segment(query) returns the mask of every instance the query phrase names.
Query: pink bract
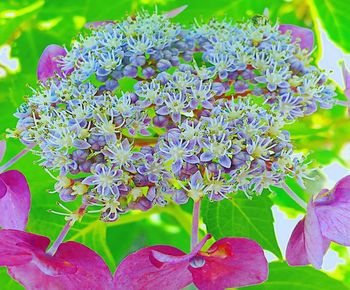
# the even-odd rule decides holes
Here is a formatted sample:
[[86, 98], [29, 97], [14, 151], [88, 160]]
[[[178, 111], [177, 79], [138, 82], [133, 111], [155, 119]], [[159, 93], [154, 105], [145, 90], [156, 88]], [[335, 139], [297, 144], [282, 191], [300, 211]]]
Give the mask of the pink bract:
[[327, 250], [329, 246], [329, 241], [322, 236], [321, 230], [319, 225], [319, 221], [316, 215], [314, 207], [312, 203], [308, 203], [308, 214], [298, 223], [293, 232], [290, 239], [287, 247], [286, 256], [289, 265], [296, 266], [311, 264], [316, 268], [321, 268], [323, 259], [323, 256]]
[[[140, 289], [172, 289], [181, 289], [192, 283], [202, 290], [216, 290], [239, 287], [261, 283], [267, 279], [268, 271], [267, 262], [262, 249], [256, 242], [245, 238], [224, 238], [216, 242], [210, 247], [208, 251], [202, 252], [199, 248], [187, 255], [179, 249], [169, 246], [155, 246], [142, 249], [130, 255], [122, 261], [115, 274], [115, 285], [117, 289], [133, 290]], [[156, 258], [157, 256], [161, 261]]]
[[332, 190], [318, 195], [314, 201], [316, 214], [319, 220], [322, 233], [324, 237], [339, 244], [346, 246], [350, 246], [350, 176], [346, 176], [339, 181]]
[[0, 230], [0, 266], [7, 266], [10, 275], [24, 286], [27, 290], [50, 289], [63, 289], [67, 290], [88, 289], [95, 289], [108, 290], [113, 289], [113, 281], [112, 276], [107, 266], [100, 256], [85, 246], [75, 242], [67, 242], [60, 245], [55, 255], [51, 256], [45, 253], [50, 241], [47, 237], [37, 235], [16, 230]]
[[152, 251], [156, 251], [177, 257], [180, 257], [186, 254], [178, 249], [170, 246], [160, 245], [158, 246], [154, 246], [142, 249], [130, 255], [122, 261], [118, 267], [114, 277], [115, 283], [115, 289], [120, 290], [139, 289], [150, 290], [159, 289], [166, 290], [181, 289], [192, 283], [192, 278], [191, 274], [187, 269], [188, 261], [174, 264], [164, 264], [160, 263], [152, 257]]
[[350, 176], [346, 176], [338, 182], [332, 190], [323, 190], [318, 194], [309, 202], [306, 216], [297, 225], [292, 234], [287, 247], [286, 258], [289, 264], [294, 266], [311, 264], [317, 268], [321, 268], [323, 257], [329, 247], [330, 241], [346, 246], [350, 246]]
[[286, 33], [287, 31], [291, 31], [292, 42], [296, 42], [298, 38], [300, 40], [299, 44], [302, 49], [306, 49], [311, 52], [314, 46], [314, 35], [313, 31], [307, 28], [301, 27], [295, 25], [285, 24], [281, 24], [280, 26], [279, 24], [279, 29], [282, 33]]
[[27, 224], [30, 207], [30, 192], [28, 184], [24, 175], [16, 170], [11, 170], [0, 174], [0, 212], [3, 214], [0, 214], [0, 227], [8, 229], [13, 229], [24, 230]]
[[39, 60], [37, 71], [37, 75], [39, 80], [41, 81], [45, 81], [49, 78], [53, 77], [56, 73], [61, 76], [63, 75], [61, 68], [59, 66], [58, 58], [66, 55], [66, 51], [63, 47], [53, 44], [48, 46], [44, 49], [44, 50]]

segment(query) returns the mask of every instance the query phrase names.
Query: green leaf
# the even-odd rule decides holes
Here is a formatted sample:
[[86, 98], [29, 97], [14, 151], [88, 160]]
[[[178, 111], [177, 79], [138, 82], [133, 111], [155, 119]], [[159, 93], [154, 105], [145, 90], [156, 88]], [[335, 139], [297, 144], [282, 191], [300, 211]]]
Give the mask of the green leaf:
[[232, 198], [223, 200], [219, 202], [211, 202], [206, 199], [203, 201], [202, 208], [202, 215], [209, 233], [213, 234], [216, 239], [230, 236], [235, 237], [245, 237], [250, 238], [256, 241], [265, 249], [270, 251], [280, 258], [283, 258], [276, 239], [273, 223], [274, 222], [271, 209], [272, 203], [270, 199], [265, 195], [254, 197], [251, 200], [240, 194], [232, 197]]
[[260, 285], [243, 288], [249, 290], [280, 290], [284, 289], [293, 290], [350, 290], [343, 283], [337, 280], [330, 277], [326, 274], [320, 271], [308, 266], [304, 267], [291, 267], [284, 263], [278, 262], [274, 262], [270, 264], [270, 271], [268, 281]]
[[86, 221], [81, 223], [77, 223], [71, 230], [67, 238], [67, 240], [75, 241], [81, 243], [86, 246], [95, 251], [102, 257], [110, 268], [113, 271], [116, 267], [116, 263], [113, 257], [111, 250], [107, 244], [107, 224], [99, 220], [95, 216], [93, 222], [91, 217], [86, 217]]
[[0, 273], [1, 289], [4, 290], [8, 289], [9, 290], [24, 290], [24, 287], [22, 286], [10, 277], [7, 272], [7, 268], [3, 267], [0, 267]]
[[[345, 106], [335, 106], [331, 109], [320, 109], [312, 115], [301, 118], [292, 124], [285, 126], [285, 129], [290, 132], [292, 141], [295, 149], [302, 152], [308, 156], [308, 159], [314, 161], [313, 167], [317, 167], [319, 165], [327, 165], [334, 161], [337, 161], [346, 166], [346, 162], [340, 157], [340, 152], [348, 142], [348, 137], [350, 133], [350, 119], [347, 114]], [[344, 93], [338, 88], [336, 89], [337, 99], [346, 100]]]
[[[314, 0], [314, 5], [312, 6], [320, 17], [318, 18], [322, 23], [324, 28], [327, 32], [330, 38], [345, 50], [349, 52], [350, 50], [349, 33], [350, 35], [350, 21], [349, 4], [347, 1], [337, 0]], [[309, 2], [312, 3], [312, 1]]]
[[107, 236], [107, 241], [110, 248], [113, 252], [113, 256], [116, 262], [119, 263], [129, 254], [142, 248], [155, 245], [164, 244], [176, 247], [186, 252], [189, 252], [190, 241], [190, 237], [187, 233], [176, 220], [175, 217], [167, 213], [155, 213], [149, 218], [134, 222], [132, 225], [123, 223], [120, 224], [116, 223], [108, 227]]
[[[120, 19], [126, 15], [130, 15], [144, 8], [154, 12], [156, 3], [159, 12], [166, 11], [188, 3], [188, 8], [172, 21], [192, 25], [193, 18], [206, 20], [212, 17], [229, 18], [238, 21], [256, 14], [261, 14], [265, 7], [269, 9], [272, 22], [287, 23], [311, 27], [314, 20], [310, 18], [309, 2], [302, 1], [248, 0], [229, 0], [211, 1], [191, 0], [170, 1], [166, 0], [74, 0], [51, 1], [37, 0], [22, 0], [20, 1], [0, 1], [0, 44], [7, 43], [12, 46], [12, 56], [19, 59], [21, 66], [21, 72], [0, 79], [0, 111], [1, 135], [8, 128], [15, 128], [16, 120], [12, 115], [18, 105], [23, 102], [24, 96], [32, 92], [25, 84], [36, 86], [36, 68], [39, 57], [45, 47], [52, 43], [69, 46], [72, 39], [82, 29], [84, 22], [112, 19]], [[128, 253], [141, 247], [157, 243], [169, 243], [188, 251], [188, 234], [190, 230], [191, 220], [189, 214], [184, 214], [183, 211], [191, 212], [191, 204], [177, 208], [167, 207], [159, 214], [161, 223], [157, 225], [153, 219], [159, 213], [151, 212], [132, 215], [124, 215], [117, 223], [105, 225], [97, 220], [97, 215], [84, 217], [82, 223], [77, 223], [66, 238], [82, 242], [96, 251], [106, 260], [111, 269]], [[348, 142], [350, 131], [350, 120], [345, 112], [345, 108], [337, 107], [331, 110], [321, 110], [312, 116], [304, 118], [290, 126], [291, 132], [295, 147], [305, 152], [310, 152], [310, 157], [325, 165], [336, 159], [343, 145]], [[221, 202], [220, 208], [216, 210], [217, 204], [203, 204], [203, 214], [206, 210], [212, 215], [205, 218], [209, 229], [215, 232], [216, 239], [220, 237], [220, 231], [210, 220], [218, 210], [227, 212], [219, 220], [222, 231], [236, 235], [245, 235], [255, 239], [267, 249], [280, 256], [272, 225], [273, 221], [268, 198], [260, 197], [252, 201], [235, 199], [238, 208], [228, 201]], [[22, 170], [27, 177], [32, 193], [32, 208], [29, 220], [28, 231], [48, 236], [52, 241], [56, 238], [65, 223], [64, 217], [47, 212], [48, 209], [63, 211], [55, 204], [58, 199], [57, 194], [50, 194], [46, 191], [52, 190], [54, 181], [40, 166], [33, 164], [38, 158], [28, 154], [12, 168]], [[333, 15], [332, 9], [323, 9], [327, 5], [342, 6], [347, 5], [346, 1], [337, 0], [315, 1], [317, 10], [324, 24]], [[332, 30], [339, 30], [339, 24], [348, 26], [349, 15], [337, 8], [337, 19], [331, 21], [331, 25], [326, 28], [332, 39], [336, 38]], [[17, 289], [17, 283], [10, 280], [4, 267], [0, 269], [1, 289]], [[5, 160], [9, 159], [25, 147], [16, 140], [10, 140]], [[75, 202], [66, 204], [72, 211], [80, 205]], [[321, 9], [332, 15], [321, 15]], [[236, 224], [230, 220], [234, 212]]]

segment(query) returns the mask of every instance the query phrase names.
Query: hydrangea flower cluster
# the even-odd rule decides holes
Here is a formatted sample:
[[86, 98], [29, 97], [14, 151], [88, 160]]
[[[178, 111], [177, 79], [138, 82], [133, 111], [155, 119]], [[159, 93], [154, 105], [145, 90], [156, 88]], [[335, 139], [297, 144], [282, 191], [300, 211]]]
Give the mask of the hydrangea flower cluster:
[[40, 164], [57, 176], [56, 190], [63, 201], [73, 200], [79, 196], [92, 205], [101, 205], [101, 219], [113, 222], [122, 213], [132, 209], [146, 210], [157, 204], [164, 206], [171, 199], [181, 205], [191, 198], [196, 201], [205, 196], [215, 201], [225, 198], [230, 192], [244, 191], [248, 197], [274, 184], [282, 183], [286, 176], [297, 178], [301, 184], [308, 171], [302, 156], [294, 153], [289, 134], [283, 127], [300, 117], [313, 113], [318, 107], [329, 108], [334, 104], [334, 90], [323, 73], [310, 63], [310, 49], [304, 48], [288, 33], [282, 33], [277, 25], [272, 25], [265, 17], [259, 16], [243, 23], [233, 24], [228, 21], [213, 21], [188, 28], [172, 23], [167, 16], [143, 12], [120, 23], [104, 23], [77, 37], [69, 51], [63, 49], [56, 58], [59, 70], [54, 76], [42, 81], [39, 86], [15, 114], [19, 119], [17, 127], [13, 134], [26, 144], [39, 145]]
[[[188, 29], [171, 23], [169, 19], [184, 10], [184, 5], [162, 16], [143, 13], [118, 24], [112, 21], [94, 22], [86, 26], [92, 29], [86, 36], [79, 36], [70, 51], [56, 45], [50, 45], [44, 50], [38, 65], [39, 89], [17, 110], [18, 126], [13, 132], [27, 147], [0, 167], [0, 209], [7, 214], [0, 216], [0, 267], [7, 267], [9, 275], [28, 289], [55, 288], [75, 289], [82, 286], [91, 289], [181, 289], [193, 284], [199, 289], [219, 289], [236, 288], [263, 283], [268, 277], [268, 263], [261, 246], [249, 238], [225, 237], [212, 242], [210, 233], [199, 239], [200, 205], [203, 197], [218, 201], [242, 190], [249, 197], [272, 185], [282, 187], [306, 212], [293, 231], [286, 252], [287, 263], [294, 266], [311, 264], [321, 269], [323, 257], [331, 242], [350, 246], [349, 208], [350, 202], [350, 176], [343, 177], [332, 190], [323, 189], [306, 203], [283, 182], [286, 176], [294, 177], [302, 185], [308, 169], [303, 156], [294, 153], [290, 136], [283, 126], [315, 111], [318, 106], [328, 108], [335, 104], [349, 107], [348, 101], [333, 100], [334, 91], [322, 72], [311, 65], [309, 55], [313, 48], [313, 34], [311, 30], [291, 25], [271, 25], [265, 17], [258, 16], [245, 23], [234, 25], [226, 21], [214, 21]], [[101, 220], [115, 221], [121, 213], [133, 209], [147, 210], [155, 204], [165, 205], [169, 199], [182, 205], [190, 198], [194, 200], [192, 217], [191, 248], [188, 253], [169, 245], [156, 245], [140, 249], [126, 257], [112, 274], [100, 256], [82, 244], [72, 241], [64, 242], [68, 232], [87, 213], [90, 206], [101, 205]], [[28, 184], [23, 174], [16, 170], [6, 170], [37, 145], [40, 162], [57, 181], [55, 188], [64, 202], [81, 197], [81, 206], [74, 211], [65, 214], [66, 223], [53, 243], [46, 237], [25, 231], [28, 220], [31, 198]], [[346, 86], [344, 93], [349, 99], [350, 75], [343, 63], [342, 67]], [[0, 164], [7, 144], [0, 140]]]

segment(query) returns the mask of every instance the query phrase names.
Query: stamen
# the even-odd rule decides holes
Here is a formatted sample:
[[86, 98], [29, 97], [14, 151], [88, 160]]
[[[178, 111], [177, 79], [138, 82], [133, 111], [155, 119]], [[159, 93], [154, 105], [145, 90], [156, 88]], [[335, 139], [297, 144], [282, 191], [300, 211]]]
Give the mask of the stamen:
[[[77, 220], [81, 219], [85, 212], [88, 205], [84, 204], [82, 204], [78, 209], [76, 212], [72, 213], [66, 218], [67, 222], [66, 224], [57, 238], [52, 245], [47, 251], [46, 253], [49, 255], [53, 256], [56, 252], [58, 248], [63, 241], [69, 231], [74, 224]], [[65, 208], [64, 205], [63, 208]]]

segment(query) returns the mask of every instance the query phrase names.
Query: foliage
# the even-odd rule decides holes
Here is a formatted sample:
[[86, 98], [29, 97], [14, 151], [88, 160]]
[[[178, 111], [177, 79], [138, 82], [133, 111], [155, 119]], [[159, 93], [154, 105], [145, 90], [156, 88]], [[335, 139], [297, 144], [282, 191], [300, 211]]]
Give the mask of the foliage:
[[325, 274], [314, 269], [310, 267], [291, 268], [284, 263], [278, 262], [274, 262], [270, 264], [270, 273], [268, 281], [261, 285], [249, 287], [245, 289], [258, 290], [275, 290], [284, 289], [284, 287], [288, 287], [288, 289], [293, 290], [305, 289], [312, 290], [320, 289], [327, 290], [335, 289], [344, 290], [348, 289], [344, 284], [331, 278]]
[[[16, 119], [12, 115], [25, 96], [32, 93], [26, 84], [34, 86], [37, 82], [36, 67], [41, 53], [46, 46], [53, 43], [67, 46], [77, 33], [84, 30], [85, 22], [120, 18], [142, 8], [152, 11], [157, 4], [157, 10], [166, 11], [185, 4], [189, 4], [188, 8], [175, 19], [180, 23], [191, 24], [189, 19], [208, 19], [213, 16], [218, 17], [230, 17], [237, 21], [255, 14], [262, 14], [266, 6], [273, 21], [310, 27], [315, 30], [318, 42], [320, 33], [319, 20], [330, 37], [345, 51], [350, 51], [350, 42], [346, 40], [350, 31], [350, 12], [346, 1], [332, 0], [287, 1], [264, 0], [260, 1], [248, 0], [188, 1], [146, 0], [105, 0], [101, 1], [83, 0], [9, 0], [0, 2], [0, 45], [11, 45], [11, 57], [19, 60], [20, 69], [14, 72], [5, 67], [0, 59], [0, 70], [4, 69], [7, 73], [6, 77], [0, 78], [0, 132], [4, 133], [6, 128], [15, 128]], [[130, 213], [115, 223], [107, 224], [98, 221], [98, 215], [88, 215], [74, 227], [68, 238], [83, 243], [100, 254], [113, 272], [118, 263], [129, 253], [142, 247], [158, 244], [169, 244], [185, 251], [189, 248], [190, 219], [189, 206], [174, 206], [171, 208], [156, 208], [144, 213]], [[220, 203], [204, 202], [202, 210], [204, 223], [216, 239], [226, 236], [239, 236], [252, 238], [261, 244], [263, 248], [273, 253], [282, 261], [282, 255], [275, 237], [270, 198], [293, 215], [301, 211], [283, 192], [273, 189], [275, 195], [269, 196], [267, 192], [251, 201], [239, 195], [230, 200], [225, 200]], [[348, 161], [340, 159], [340, 152], [349, 140], [350, 128], [350, 120], [343, 107], [335, 107], [331, 110], [320, 110], [315, 114], [295, 123], [288, 128], [295, 146], [299, 151], [308, 153], [315, 166], [325, 166], [336, 160], [349, 167]], [[48, 209], [63, 211], [59, 206], [54, 206], [57, 197], [47, 192], [53, 188], [54, 180], [36, 163], [37, 158], [29, 153], [15, 165], [13, 169], [19, 169], [27, 178], [32, 192], [32, 206], [29, 220], [28, 231], [48, 236], [52, 241], [57, 235], [66, 221], [61, 216], [50, 213]], [[339, 281], [309, 267], [292, 268], [281, 262], [270, 263], [270, 278], [264, 285], [250, 287], [246, 289], [340, 289], [350, 289]], [[5, 269], [0, 268], [1, 289], [23, 289], [7, 276]], [[315, 193], [319, 187], [320, 180], [308, 184], [311, 191], [302, 191], [293, 181], [289, 185], [306, 200], [311, 193]], [[9, 140], [4, 161], [8, 160], [22, 149], [23, 145], [15, 140]], [[340, 279], [349, 279], [350, 263], [347, 259], [347, 272], [343, 264], [338, 275], [332, 275]], [[338, 89], [338, 99], [345, 99], [340, 89]], [[79, 206], [73, 202], [68, 208], [74, 210]], [[322, 48], [318, 46], [318, 55]]]
[[250, 200], [243, 195], [236, 195], [230, 199], [219, 202], [211, 202], [206, 200], [202, 206], [202, 215], [207, 226], [208, 232], [212, 233], [216, 239], [222, 238], [228, 236], [247, 237], [256, 241], [265, 249], [270, 251], [280, 258], [282, 258], [280, 250], [275, 236], [273, 224], [273, 218], [271, 209], [272, 203], [270, 199], [265, 195], [254, 198]]

